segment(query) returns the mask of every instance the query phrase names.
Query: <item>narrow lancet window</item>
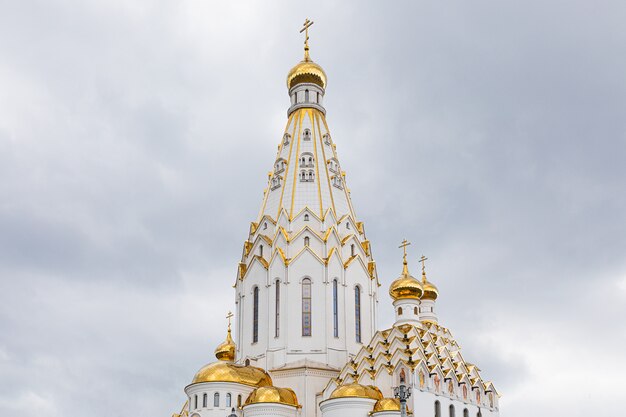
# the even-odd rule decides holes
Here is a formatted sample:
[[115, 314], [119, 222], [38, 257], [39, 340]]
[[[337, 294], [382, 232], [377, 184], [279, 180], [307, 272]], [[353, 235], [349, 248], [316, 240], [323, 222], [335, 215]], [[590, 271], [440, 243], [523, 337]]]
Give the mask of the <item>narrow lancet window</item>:
[[311, 303], [311, 281], [308, 277], [302, 280], [302, 336], [311, 336], [312, 334], [311, 312], [312, 308]]
[[361, 291], [359, 286], [355, 286], [355, 326], [356, 342], [361, 344]]
[[220, 397], [219, 393], [217, 392], [215, 393], [214, 394], [214, 407], [219, 407]]
[[334, 281], [333, 279], [333, 285], [332, 289], [333, 293], [333, 333], [334, 337], [339, 337], [338, 326], [338, 282], [336, 278]]
[[280, 325], [280, 281], [276, 279], [275, 284], [276, 288], [275, 289], [275, 337], [277, 338], [279, 337]]
[[259, 313], [259, 287], [254, 287], [253, 292], [253, 343], [258, 342], [258, 335]]

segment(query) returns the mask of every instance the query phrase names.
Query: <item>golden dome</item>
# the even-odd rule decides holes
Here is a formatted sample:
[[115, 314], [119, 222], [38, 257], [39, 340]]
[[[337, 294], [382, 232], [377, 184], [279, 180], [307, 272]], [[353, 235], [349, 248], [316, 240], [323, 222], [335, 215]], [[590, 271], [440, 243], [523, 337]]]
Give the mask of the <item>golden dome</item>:
[[250, 386], [261, 387], [273, 385], [271, 378], [263, 369], [251, 366], [238, 365], [231, 362], [219, 361], [205, 366], [197, 372], [193, 379], [192, 384], [207, 382], [232, 382]]
[[312, 83], [317, 85], [324, 89], [327, 82], [327, 78], [323, 69], [309, 58], [307, 53], [304, 60], [300, 62], [289, 71], [287, 78], [287, 87], [290, 89], [297, 84], [302, 83]]
[[291, 389], [287, 388], [281, 388], [272, 386], [258, 387], [250, 394], [246, 400], [244, 405], [263, 403], [278, 403], [298, 407], [299, 405], [295, 392]]
[[377, 387], [370, 385], [365, 386], [357, 383], [352, 383], [345, 385], [341, 385], [334, 390], [331, 394], [329, 399], [340, 398], [354, 397], [363, 398], [368, 398], [372, 399], [379, 400], [383, 398], [381, 391]]
[[418, 280], [409, 274], [408, 267], [405, 254], [403, 262], [403, 271], [400, 277], [391, 283], [389, 293], [393, 300], [404, 299], [415, 299], [419, 300], [423, 293], [422, 283]]
[[382, 398], [376, 402], [373, 409], [373, 413], [384, 411], [400, 411], [400, 403], [399, 399], [395, 398]]
[[215, 355], [219, 360], [226, 361], [231, 361], [231, 362], [235, 360], [235, 354], [236, 346], [232, 338], [231, 333], [230, 323], [229, 323], [226, 340], [218, 346], [215, 350]]
[[422, 299], [431, 300], [436, 300], [438, 296], [438, 291], [437, 287], [433, 284], [431, 282], [427, 281], [425, 273], [424, 272], [422, 276], [422, 280], [423, 292]]

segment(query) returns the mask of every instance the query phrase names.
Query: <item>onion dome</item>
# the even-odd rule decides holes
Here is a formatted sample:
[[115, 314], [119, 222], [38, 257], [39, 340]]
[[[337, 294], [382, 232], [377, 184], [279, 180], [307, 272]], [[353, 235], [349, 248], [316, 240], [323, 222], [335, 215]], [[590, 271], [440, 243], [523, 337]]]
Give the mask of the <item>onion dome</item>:
[[290, 90], [294, 86], [301, 83], [312, 83], [317, 85], [324, 90], [327, 82], [327, 77], [323, 69], [309, 58], [307, 50], [304, 60], [300, 62], [290, 70], [287, 76], [287, 86]]
[[414, 277], [410, 275], [406, 258], [406, 253], [405, 251], [403, 262], [403, 270], [401, 276], [392, 283], [389, 290], [390, 295], [394, 301], [400, 299], [414, 299], [419, 300], [423, 293], [422, 283]]
[[438, 290], [436, 286], [432, 283], [427, 280], [425, 272], [423, 272], [422, 276], [422, 280], [423, 292], [422, 299], [429, 300], [436, 300], [438, 296]]
[[341, 385], [334, 390], [330, 395], [330, 399], [339, 398], [347, 398], [351, 397], [364, 398], [379, 400], [383, 398], [381, 391], [377, 387], [370, 385], [363, 385], [356, 383], [350, 383], [352, 384]]
[[[215, 354], [219, 361], [206, 365], [197, 372], [193, 379], [192, 384], [208, 382], [230, 382], [257, 387], [272, 386], [273, 384], [270, 376], [263, 369], [251, 366], [238, 365], [234, 363], [236, 346], [231, 335], [231, 327], [229, 321], [226, 340], [215, 349]], [[230, 312], [229, 318], [233, 316]]]
[[281, 388], [272, 386], [258, 387], [253, 391], [250, 394], [246, 400], [244, 405], [264, 403], [278, 403], [298, 407], [299, 405], [295, 392], [291, 389], [287, 388]]
[[208, 382], [229, 382], [258, 387], [272, 386], [273, 384], [271, 377], [263, 369], [251, 366], [238, 365], [231, 362], [219, 361], [205, 366], [197, 372], [193, 379], [192, 384]]
[[400, 411], [400, 407], [401, 408], [399, 399], [395, 398], [382, 398], [376, 402], [374, 406], [372, 411], [373, 413], [387, 411]]
[[219, 360], [224, 361], [229, 361], [231, 362], [235, 360], [235, 356], [236, 346], [232, 338], [231, 333], [231, 328], [229, 322], [226, 340], [218, 346], [215, 350], [215, 355]]

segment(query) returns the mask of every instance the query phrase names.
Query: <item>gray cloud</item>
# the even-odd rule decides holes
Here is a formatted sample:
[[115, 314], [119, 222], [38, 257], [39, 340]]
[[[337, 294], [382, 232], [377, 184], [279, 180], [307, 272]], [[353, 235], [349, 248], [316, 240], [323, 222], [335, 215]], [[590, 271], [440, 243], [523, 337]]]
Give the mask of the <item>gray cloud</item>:
[[[463, 346], [466, 359], [476, 362], [503, 393], [502, 411], [509, 416], [606, 413], [615, 409], [625, 362], [618, 350], [598, 351], [597, 334], [611, 347], [625, 343], [626, 288], [626, 124], [622, 112], [626, 106], [624, 6], [621, 2], [471, 2], [319, 3], [295, 6], [290, 2], [220, 4], [189, 2], [29, 2], [0, 6], [0, 210], [0, 414], [66, 416], [80, 413], [96, 416], [169, 414], [182, 405], [184, 387], [199, 367], [209, 361], [225, 330], [214, 321], [232, 306], [236, 266], [249, 223], [256, 215], [286, 116], [285, 74], [301, 57], [298, 25], [307, 15], [317, 22], [311, 35], [312, 55], [330, 75], [326, 101], [328, 119], [359, 215], [372, 242], [381, 280], [381, 328], [392, 323], [392, 312], [384, 290], [400, 271], [397, 242], [405, 237], [413, 241], [412, 266], [423, 252], [429, 257], [428, 274], [440, 288], [439, 315]], [[602, 356], [601, 365], [592, 360], [592, 352]]]

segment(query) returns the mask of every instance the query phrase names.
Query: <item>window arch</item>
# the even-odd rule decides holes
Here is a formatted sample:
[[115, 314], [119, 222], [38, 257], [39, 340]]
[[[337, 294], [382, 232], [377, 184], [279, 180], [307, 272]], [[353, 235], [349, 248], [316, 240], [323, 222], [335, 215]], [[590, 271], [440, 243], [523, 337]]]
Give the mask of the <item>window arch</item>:
[[277, 338], [279, 337], [280, 325], [280, 280], [276, 279], [275, 284], [275, 337]]
[[355, 256], [355, 245], [353, 244], [351, 244], [351, 256]]
[[403, 310], [402, 307], [398, 307], [398, 315], [402, 315], [403, 314]]
[[439, 401], [437, 400], [434, 405], [435, 409], [435, 417], [441, 417], [441, 406]]
[[253, 343], [258, 342], [258, 335], [259, 313], [259, 287], [255, 286], [253, 290], [253, 335], [252, 339]]
[[302, 336], [311, 336], [312, 334], [311, 312], [312, 308], [311, 304], [312, 300], [311, 291], [311, 280], [308, 278], [304, 278], [302, 281]]
[[305, 152], [301, 154], [300, 161], [300, 166], [303, 167], [313, 167], [314, 165], [314, 158], [312, 153], [309, 152]]
[[206, 393], [205, 394], [204, 392], [203, 397], [202, 405], [205, 409], [208, 405], [208, 394]]
[[480, 409], [479, 409], [477, 413], [477, 417], [482, 417], [482, 413]]
[[305, 102], [309, 102], [309, 91], [307, 88], [305, 91]]
[[450, 404], [449, 409], [449, 417], [455, 417], [455, 408], [453, 404]]
[[358, 284], [355, 288], [355, 334], [357, 343], [361, 343], [361, 290]]
[[215, 407], [219, 407], [220, 400], [220, 396], [218, 392], [216, 392], [214, 393], [214, 397], [213, 406]]
[[416, 307], [414, 307], [414, 315], [418, 315], [418, 308]]
[[283, 139], [283, 145], [285, 145], [285, 146], [289, 144], [291, 137], [291, 135], [289, 133], [285, 133]]
[[306, 140], [310, 140], [311, 138], [311, 133], [310, 129], [306, 128], [303, 132], [303, 139]]
[[197, 409], [198, 407], [198, 395], [195, 395], [194, 398], [194, 409]]
[[309, 216], [310, 215], [306, 214], [304, 216], [304, 221], [309, 221]]
[[310, 242], [310, 238], [307, 236], [305, 237], [304, 238], [304, 244], [305, 246], [309, 246]]
[[259, 256], [263, 257], [263, 245], [259, 245]]
[[334, 278], [332, 287], [333, 295], [333, 333], [334, 337], [339, 337], [338, 326], [338, 280]]
[[231, 393], [227, 393], [226, 396], [226, 407], [231, 407], [231, 400], [232, 398]]
[[469, 412], [467, 408], [464, 408], [463, 413], [463, 417], [469, 417]]

